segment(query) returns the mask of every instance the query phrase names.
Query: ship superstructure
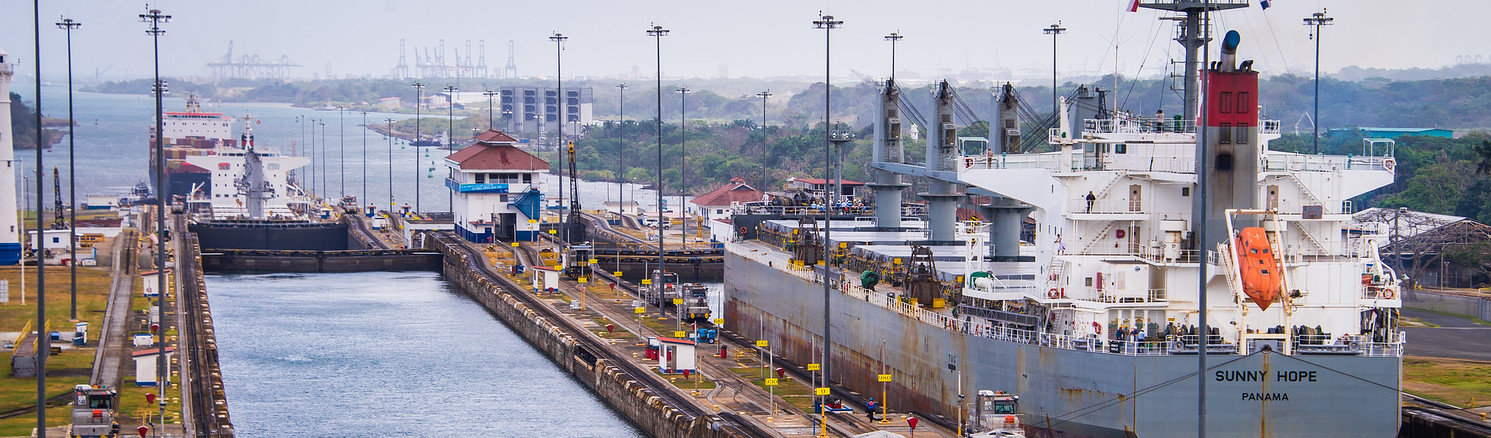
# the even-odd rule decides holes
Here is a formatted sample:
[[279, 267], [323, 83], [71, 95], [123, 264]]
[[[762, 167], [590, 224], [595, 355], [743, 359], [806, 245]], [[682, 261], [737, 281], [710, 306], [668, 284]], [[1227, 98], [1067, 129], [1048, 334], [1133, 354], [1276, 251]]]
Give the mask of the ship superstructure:
[[[167, 190], [155, 187], [156, 196], [180, 197], [184, 198], [192, 196], [195, 188], [205, 190], [198, 195], [211, 196], [211, 170], [187, 162], [188, 157], [214, 154], [220, 149], [242, 147], [233, 136], [234, 119], [220, 113], [203, 111], [196, 95], [188, 95], [185, 110], [178, 112], [164, 112], [161, 125], [164, 132], [162, 137], [166, 156]], [[155, 166], [156, 161], [154, 145], [156, 140], [155, 125], [150, 126], [150, 181], [156, 185], [158, 172]]]
[[[828, 338], [828, 378], [860, 392], [879, 391], [878, 374], [892, 374], [890, 407], [959, 416], [962, 391], [1005, 390], [1024, 395], [1019, 412], [1035, 419], [1023, 427], [1058, 431], [1065, 436], [1192, 436], [1196, 429], [1197, 378], [1207, 379], [1208, 428], [1236, 436], [1394, 436], [1397, 429], [1403, 334], [1397, 329], [1398, 281], [1376, 252], [1386, 233], [1352, 226], [1350, 198], [1392, 182], [1394, 159], [1388, 155], [1339, 156], [1307, 155], [1268, 150], [1268, 141], [1279, 138], [1278, 122], [1259, 115], [1257, 73], [1235, 59], [1236, 34], [1224, 40], [1222, 60], [1202, 71], [1204, 121], [1133, 117], [1117, 112], [1077, 119], [1065, 101], [1047, 153], [1020, 153], [1007, 145], [1018, 144], [1018, 125], [996, 130], [988, 141], [961, 143], [955, 138], [949, 87], [940, 86], [924, 167], [902, 163], [897, 85], [887, 80], [876, 130], [876, 204], [900, 206], [905, 176], [931, 179], [930, 214], [925, 221], [902, 221], [899, 208], [879, 208], [874, 221], [852, 217], [784, 217], [741, 212], [734, 224], [752, 224], [747, 240], [727, 244], [725, 322], [745, 335], [770, 340], [784, 356], [806, 363], [819, 361]], [[983, 222], [959, 222], [948, 210], [949, 189], [979, 207]], [[1207, 351], [1206, 372], [1197, 374], [1198, 352]], [[1206, 167], [1198, 171], [1196, 150], [1204, 150]], [[822, 241], [823, 228], [832, 228], [833, 241]], [[1198, 287], [1201, 267], [1207, 268], [1205, 287]], [[1204, 330], [1197, 319], [1204, 310], [1209, 320]], [[1204, 233], [1197, 212], [1206, 214]]]
[[287, 182], [288, 172], [310, 164], [310, 159], [306, 157], [285, 156], [255, 143], [252, 127], [247, 126], [238, 143], [244, 147], [223, 147], [216, 149], [210, 155], [193, 155], [185, 158], [186, 164], [196, 168], [211, 169], [208, 183], [195, 186], [187, 202], [189, 211], [204, 213], [210, 220], [241, 219], [264, 220], [302, 220], [309, 214], [310, 200], [299, 188]]

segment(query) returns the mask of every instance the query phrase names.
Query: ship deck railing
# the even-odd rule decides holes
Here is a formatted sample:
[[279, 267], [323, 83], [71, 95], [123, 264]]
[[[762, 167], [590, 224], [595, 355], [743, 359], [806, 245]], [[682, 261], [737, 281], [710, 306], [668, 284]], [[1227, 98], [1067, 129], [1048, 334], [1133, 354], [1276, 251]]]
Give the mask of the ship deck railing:
[[1395, 158], [1391, 156], [1339, 155], [1314, 155], [1276, 152], [1270, 152], [1260, 158], [1261, 169], [1266, 172], [1332, 172], [1346, 170], [1369, 170], [1390, 171], [1396, 164]]

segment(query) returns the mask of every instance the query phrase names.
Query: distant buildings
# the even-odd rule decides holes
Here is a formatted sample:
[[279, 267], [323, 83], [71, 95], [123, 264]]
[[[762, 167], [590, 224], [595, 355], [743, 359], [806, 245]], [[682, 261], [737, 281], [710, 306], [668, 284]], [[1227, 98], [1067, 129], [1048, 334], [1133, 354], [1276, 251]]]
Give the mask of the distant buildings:
[[1393, 128], [1371, 127], [1359, 127], [1357, 128], [1338, 128], [1329, 130], [1330, 136], [1338, 136], [1354, 132], [1360, 132], [1363, 138], [1376, 138], [1393, 139], [1404, 136], [1421, 136], [1451, 138], [1453, 137], [1453, 131], [1448, 129], [1436, 128]]

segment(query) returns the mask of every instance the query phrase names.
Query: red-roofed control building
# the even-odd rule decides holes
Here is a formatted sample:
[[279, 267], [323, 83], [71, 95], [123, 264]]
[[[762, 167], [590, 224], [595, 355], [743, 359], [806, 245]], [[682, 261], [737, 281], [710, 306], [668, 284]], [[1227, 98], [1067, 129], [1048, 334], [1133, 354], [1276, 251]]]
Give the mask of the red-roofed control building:
[[475, 143], [444, 158], [450, 173], [444, 182], [454, 193], [453, 209], [456, 232], [470, 242], [492, 242], [497, 235], [502, 239], [531, 240], [537, 237], [540, 226], [536, 223], [543, 211], [544, 199], [541, 190], [541, 174], [548, 172], [549, 164], [516, 146], [517, 140], [499, 131], [490, 130], [475, 136]]
[[690, 203], [695, 204], [703, 216], [711, 231], [711, 237], [716, 240], [728, 240], [733, 238], [733, 229], [730, 225], [729, 220], [734, 206], [752, 202], [758, 202], [763, 200], [763, 193], [746, 183], [742, 177], [734, 177], [727, 183], [711, 191], [693, 198]]

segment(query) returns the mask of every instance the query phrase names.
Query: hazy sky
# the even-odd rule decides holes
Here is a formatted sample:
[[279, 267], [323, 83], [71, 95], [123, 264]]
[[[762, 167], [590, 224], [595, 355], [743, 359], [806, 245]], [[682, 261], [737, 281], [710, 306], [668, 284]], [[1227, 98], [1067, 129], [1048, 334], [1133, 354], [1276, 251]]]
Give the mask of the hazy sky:
[[[877, 78], [889, 74], [890, 46], [882, 36], [897, 30], [906, 37], [897, 45], [897, 69], [930, 77], [967, 71], [984, 71], [988, 79], [1049, 77], [1052, 38], [1040, 30], [1059, 20], [1070, 30], [1060, 37], [1060, 70], [1070, 73], [1106, 73], [1118, 69], [1124, 76], [1160, 74], [1168, 58], [1182, 58], [1170, 26], [1157, 11], [1126, 12], [1129, 0], [811, 1], [649, 1], [579, 0], [520, 1], [452, 0], [404, 1], [164, 0], [151, 3], [174, 17], [160, 41], [163, 75], [207, 75], [206, 63], [224, 55], [231, 39], [235, 57], [250, 54], [273, 60], [285, 54], [301, 65], [298, 75], [388, 75], [398, 60], [399, 39], [407, 40], [411, 68], [416, 47], [434, 47], [444, 38], [448, 59], [470, 39], [473, 50], [485, 39], [487, 66], [496, 73], [508, 61], [508, 40], [512, 40], [519, 76], [553, 76], [556, 46], [546, 38], [554, 30], [570, 36], [563, 55], [565, 77], [654, 77], [654, 41], [643, 32], [654, 22], [672, 30], [662, 41], [664, 77], [822, 77], [824, 67], [824, 31], [811, 27], [820, 10], [846, 22], [833, 33], [833, 66], [836, 79], [859, 73]], [[1311, 72], [1314, 44], [1300, 19], [1325, 7], [1336, 20], [1322, 39], [1322, 71], [1331, 72], [1348, 65], [1389, 68], [1446, 66], [1464, 55], [1491, 58], [1485, 19], [1491, 16], [1491, 2], [1480, 0], [1417, 2], [1397, 0], [1276, 0], [1266, 12], [1255, 3], [1244, 10], [1217, 15], [1218, 29], [1239, 29], [1245, 37], [1241, 55], [1267, 74]], [[74, 34], [74, 74], [80, 79], [149, 76], [151, 67], [151, 42], [138, 18], [144, 4], [117, 0], [51, 0], [42, 3], [43, 76], [58, 82], [64, 71], [64, 32], [53, 25], [63, 13], [84, 23]], [[20, 59], [22, 72], [32, 72], [33, 40], [31, 1], [0, 1], [0, 48]]]

